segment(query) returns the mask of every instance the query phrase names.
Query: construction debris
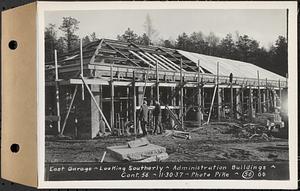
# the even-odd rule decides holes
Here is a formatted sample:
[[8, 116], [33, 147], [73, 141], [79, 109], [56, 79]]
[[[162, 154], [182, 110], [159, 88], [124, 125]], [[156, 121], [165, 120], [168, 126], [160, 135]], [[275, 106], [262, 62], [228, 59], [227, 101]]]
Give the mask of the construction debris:
[[150, 157], [139, 161], [135, 161], [138, 162], [159, 162], [167, 159], [168, 158], [168, 154], [166, 153], [163, 153], [153, 156]]
[[242, 125], [232, 122], [214, 122], [210, 124], [213, 125], [218, 125], [223, 126], [222, 130], [221, 132], [225, 134], [232, 134], [236, 136], [237, 137], [243, 138], [247, 138], [250, 140], [260, 138], [258, 139], [263, 139], [267, 141], [270, 141], [270, 131], [267, 126], [262, 126], [264, 125], [254, 123], [250, 123], [242, 124]]
[[111, 157], [115, 158], [115, 159], [120, 161], [149, 162], [156, 162], [164, 160], [169, 157], [167, 153], [166, 154], [166, 149], [167, 148], [156, 145], [150, 143], [146, 138], [141, 138], [143, 139], [138, 139], [133, 141], [129, 141], [126, 145], [122, 145], [116, 146], [107, 147], [107, 151], [110, 153]]
[[134, 148], [142, 146], [145, 146], [151, 143], [145, 138], [141, 138], [136, 140], [130, 141], [128, 143], [128, 147], [130, 148]]
[[284, 127], [284, 123], [281, 118], [280, 114], [277, 112], [273, 113], [258, 113], [256, 114], [256, 118], [254, 118], [254, 122], [264, 125], [268, 126], [268, 127], [270, 131], [273, 127], [278, 126], [279, 128], [283, 128]]
[[179, 131], [173, 130], [166, 130], [166, 134], [163, 136], [171, 136], [171, 135], [176, 138], [180, 138], [189, 140], [190, 138], [191, 140], [191, 136], [190, 132]]

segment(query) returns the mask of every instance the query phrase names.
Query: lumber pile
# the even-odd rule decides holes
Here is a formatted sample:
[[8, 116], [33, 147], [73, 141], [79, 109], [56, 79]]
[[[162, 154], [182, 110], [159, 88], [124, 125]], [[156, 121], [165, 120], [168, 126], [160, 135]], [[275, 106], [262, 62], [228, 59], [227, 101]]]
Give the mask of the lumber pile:
[[275, 112], [276, 113], [257, 113], [256, 118], [254, 118], [254, 122], [264, 125], [269, 126], [267, 127], [275, 126], [279, 126], [280, 128], [284, 127], [284, 122], [283, 122], [279, 113]]
[[268, 127], [260, 124], [254, 123], [239, 124], [232, 122], [215, 122], [211, 124], [214, 125], [219, 125], [219, 127], [221, 127], [220, 131], [225, 134], [231, 134], [237, 137], [241, 138], [245, 138], [251, 140], [258, 139], [262, 139], [267, 141], [271, 140], [270, 139], [269, 135], [268, 137], [269, 131]]
[[127, 142], [127, 144], [123, 145], [107, 147], [107, 152], [108, 150], [109, 155], [117, 161], [141, 162], [159, 162], [164, 160], [168, 158], [168, 154], [166, 152], [166, 148], [153, 144], [152, 144], [145, 138], [140, 138], [142, 139], [138, 139], [131, 141]]

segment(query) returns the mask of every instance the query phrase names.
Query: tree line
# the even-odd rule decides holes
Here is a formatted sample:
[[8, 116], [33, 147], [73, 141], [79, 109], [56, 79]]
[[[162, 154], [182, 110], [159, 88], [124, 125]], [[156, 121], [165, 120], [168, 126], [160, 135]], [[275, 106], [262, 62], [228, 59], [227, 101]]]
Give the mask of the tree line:
[[[130, 41], [131, 42], [142, 45], [155, 45], [203, 54], [225, 58], [243, 61], [251, 63], [274, 72], [283, 76], [285, 76], [288, 71], [287, 56], [287, 40], [284, 36], [279, 36], [275, 43], [271, 46], [269, 50], [260, 45], [258, 41], [245, 34], [241, 35], [237, 33], [233, 35], [229, 33], [223, 38], [218, 37], [212, 32], [206, 35], [200, 31], [189, 34], [183, 33], [178, 35], [177, 40], [163, 39], [154, 42], [154, 37], [158, 36], [158, 32], [154, 28], [149, 15], [147, 15], [144, 26], [145, 32], [139, 35], [129, 28], [122, 34], [117, 35], [116, 39], [126, 42]], [[54, 59], [53, 50], [56, 49], [60, 55], [79, 47], [79, 36], [75, 33], [78, 31], [80, 22], [76, 19], [71, 17], [64, 17], [62, 23], [58, 28], [54, 24], [49, 24], [45, 29], [45, 42], [46, 62]], [[83, 37], [83, 45], [93, 41], [99, 40], [95, 32]], [[58, 31], [61, 31], [62, 36], [58, 36]]]

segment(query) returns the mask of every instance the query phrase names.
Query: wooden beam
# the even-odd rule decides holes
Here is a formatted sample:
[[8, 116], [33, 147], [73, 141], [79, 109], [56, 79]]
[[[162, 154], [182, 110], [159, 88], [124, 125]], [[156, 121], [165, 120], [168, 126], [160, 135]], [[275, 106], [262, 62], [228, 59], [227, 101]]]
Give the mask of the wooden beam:
[[[182, 61], [182, 57], [181, 59], [179, 59], [173, 55], [169, 53], [162, 49], [163, 48], [158, 47], [158, 49], [166, 53], [168, 53], [166, 54], [173, 58], [177, 61], [178, 61], [182, 62], [180, 64], [182, 65], [183, 64], [183, 61]], [[191, 67], [186, 64], [186, 66], [194, 71], [195, 71], [194, 68]], [[180, 67], [182, 68], [184, 67]]]
[[200, 71], [201, 73], [200, 66], [200, 60], [198, 60], [198, 88], [197, 86], [198, 92], [198, 100], [197, 98], [198, 102], [198, 112], [200, 116], [199, 121], [200, 119], [199, 123], [201, 124], [202, 123], [201, 118], [202, 114], [201, 110], [202, 106], [201, 103], [202, 105], [202, 91], [201, 93], [202, 87], [200, 83], [201, 82], [200, 79]]
[[102, 45], [103, 39], [101, 39], [97, 47], [95, 52], [94, 53], [94, 54], [91, 59], [90, 62], [90, 64], [94, 64], [95, 62], [95, 58], [98, 53], [99, 49], [101, 49]]
[[[175, 68], [178, 70], [176, 71], [180, 71], [180, 67], [175, 63], [170, 60], [164, 56], [162, 55], [159, 56], [163, 59]], [[185, 71], [184, 68], [183, 71]]]
[[[203, 114], [206, 112], [204, 111], [205, 105], [205, 91], [204, 84], [202, 87], [201, 94], [202, 92], [202, 109], [201, 107], [202, 111], [202, 115]], [[201, 84], [203, 84], [203, 79], [203, 77], [201, 77]]]
[[134, 43], [132, 42], [130, 42], [130, 44], [139, 49], [141, 52], [138, 53], [142, 55], [153, 63], [161, 65], [160, 66], [160, 67], [166, 70], [170, 70], [170, 68], [164, 64], [160, 62], [154, 57], [149, 53]]
[[138, 58], [148, 65], [150, 67], [154, 68], [154, 65], [153, 65], [148, 61], [140, 56], [136, 53], [130, 50], [129, 51], [130, 53], [134, 55], [134, 56]]
[[129, 61], [136, 66], [140, 66], [138, 64], [133, 61], [124, 54], [110, 44], [108, 43], [104, 40], [103, 43], [104, 43], [108, 46], [114, 50]]
[[181, 118], [180, 119], [182, 126], [183, 130], [184, 128], [184, 121], [183, 117], [185, 116], [183, 116], [184, 110], [183, 112], [184, 107], [183, 109], [184, 105], [183, 100], [184, 95], [182, 94], [184, 93], [183, 90], [183, 77], [182, 73], [183, 75], [182, 66], [183, 68], [182, 63], [183, 65], [182, 60], [181, 58], [180, 60], [180, 114]]
[[216, 81], [217, 85], [217, 95], [218, 95], [217, 99], [218, 97], [217, 102], [218, 102], [217, 107], [218, 116], [218, 120], [219, 122], [221, 118], [221, 114], [222, 102], [221, 97], [220, 93], [221, 95], [219, 84], [219, 62], [217, 62], [217, 77], [216, 75], [217, 79]]
[[[241, 115], [239, 114], [242, 114], [242, 107], [241, 98], [241, 94], [239, 93], [237, 93], [235, 94], [236, 98], [235, 96], [236, 102], [236, 106], [235, 104], [236, 108], [235, 106], [236, 114], [236, 118], [239, 119], [240, 119]], [[238, 89], [236, 89], [236, 92], [241, 91]]]
[[269, 94], [268, 85], [268, 81], [266, 77], [266, 87], [265, 91], [266, 99], [265, 104], [266, 112], [269, 112], [270, 110], [270, 101]]
[[57, 113], [58, 119], [57, 123], [58, 133], [61, 133], [61, 126], [60, 121], [61, 123], [60, 109], [60, 105], [59, 88], [59, 80], [58, 71], [57, 54], [57, 50], [54, 51], [55, 67], [55, 80], [56, 96], [56, 103]]
[[217, 84], [214, 89], [213, 96], [211, 102], [209, 113], [208, 119], [206, 123], [207, 124], [209, 124], [211, 116], [213, 106], [215, 98], [216, 93], [218, 88], [217, 89]]
[[281, 83], [279, 78], [278, 82], [279, 94], [279, 106], [281, 109], [282, 105], [281, 103], [282, 103], [281, 99], [282, 101], [282, 96]]
[[111, 103], [110, 101], [111, 105], [110, 120], [110, 125], [113, 131], [114, 127], [114, 113], [115, 115], [114, 108], [114, 91], [113, 76], [113, 64], [111, 64], [111, 73], [110, 80], [111, 96]]
[[250, 119], [253, 119], [254, 118], [253, 103], [253, 91], [251, 86], [249, 89], [249, 108], [248, 106], [249, 110], [249, 115]]
[[67, 121], [71, 110], [73, 105], [73, 103], [75, 99], [77, 93], [78, 87], [78, 85], [76, 85], [74, 92], [72, 96], [71, 102], [68, 109], [66, 116], [63, 123], [62, 129], [60, 134], [63, 135]]
[[266, 97], [266, 93], [267, 89], [266, 88], [262, 94], [262, 111], [263, 113], [267, 112], [267, 108]]
[[201, 73], [205, 73], [203, 69], [201, 67], [200, 62], [200, 58], [198, 61], [198, 72], [199, 74], [201, 70]]
[[166, 65], [173, 70], [178, 71], [180, 71], [178, 69], [169, 63], [161, 57], [155, 54], [153, 54], [155, 57]]
[[109, 130], [110, 132], [111, 130], [111, 128], [109, 124], [106, 119], [106, 118], [103, 113], [96, 100], [94, 96], [87, 83], [86, 83], [84, 78], [82, 77], [84, 76], [80, 76], [83, 82], [91, 96], [91, 97], [95, 104], [103, 119]]
[[[244, 114], [244, 85], [242, 85], [241, 94], [241, 113]], [[244, 116], [243, 115], [243, 117], [244, 117]]]
[[137, 118], [136, 111], [137, 113], [136, 108], [136, 93], [135, 78], [135, 73], [133, 70], [133, 80], [132, 84], [133, 92], [133, 116], [134, 132], [135, 136], [137, 133]]
[[145, 84], [143, 88], [143, 92], [142, 99], [143, 97], [142, 103], [143, 103], [146, 91], [147, 84], [149, 76], [150, 65], [149, 64], [149, 69], [147, 71], [145, 78]]
[[146, 52], [145, 53], [145, 54], [156, 62], [163, 68], [167, 70], [172, 70], [172, 68], [170, 68], [170, 67], [166, 65], [158, 59], [153, 56], [150, 54]]
[[257, 88], [258, 86], [258, 113], [262, 113], [261, 101], [261, 97], [260, 84], [260, 80], [259, 71], [257, 71], [257, 76], [258, 84]]
[[[80, 39], [80, 74], [83, 78], [84, 77], [83, 70], [83, 56], [82, 45], [83, 47], [82, 43], [82, 39]], [[82, 100], [84, 100], [84, 84], [82, 84], [82, 90], [81, 88], [82, 92], [81, 90], [82, 94]]]
[[233, 119], [234, 109], [234, 99], [233, 101], [234, 97], [233, 95], [234, 95], [232, 82], [230, 82], [230, 118]]
[[156, 98], [159, 103], [159, 94], [160, 96], [159, 91], [159, 79], [158, 66], [158, 62], [156, 62]]

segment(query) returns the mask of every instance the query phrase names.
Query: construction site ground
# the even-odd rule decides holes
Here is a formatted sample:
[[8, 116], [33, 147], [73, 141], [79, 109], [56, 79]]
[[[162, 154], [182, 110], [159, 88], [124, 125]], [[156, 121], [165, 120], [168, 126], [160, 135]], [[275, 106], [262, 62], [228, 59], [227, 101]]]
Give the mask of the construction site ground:
[[[219, 124], [215, 124], [213, 125], [208, 125], [198, 128], [190, 128], [186, 131], [190, 132], [191, 138], [190, 140], [174, 137], [165, 133], [157, 135], [146, 135], [150, 143], [165, 147], [169, 157], [165, 162], [170, 162], [221, 161], [288, 161], [288, 139], [276, 138], [272, 136], [264, 137], [263, 136], [247, 137], [244, 129], [236, 129], [236, 127]], [[91, 140], [65, 140], [52, 137], [46, 136], [46, 162], [99, 162], [101, 159], [107, 147], [125, 144], [129, 141], [134, 140], [134, 136], [121, 137], [113, 136], [109, 136]]]

